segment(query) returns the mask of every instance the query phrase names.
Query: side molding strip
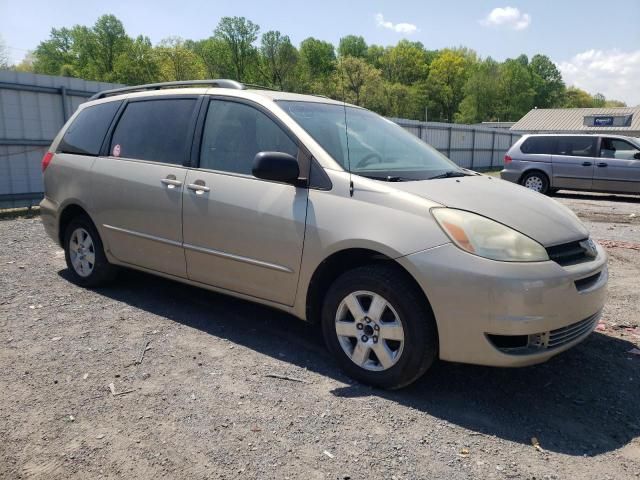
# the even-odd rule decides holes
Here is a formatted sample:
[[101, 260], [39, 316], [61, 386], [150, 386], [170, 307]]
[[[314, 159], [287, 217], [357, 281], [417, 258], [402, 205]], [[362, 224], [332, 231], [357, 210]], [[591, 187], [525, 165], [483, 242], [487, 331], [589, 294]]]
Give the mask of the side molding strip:
[[293, 273], [293, 270], [287, 267], [259, 260], [211, 249], [183, 243], [163, 238], [130, 230], [103, 224], [103, 227], [110, 230], [169, 245], [179, 247], [198, 252], [216, 256], [269, 269], [286, 273]]

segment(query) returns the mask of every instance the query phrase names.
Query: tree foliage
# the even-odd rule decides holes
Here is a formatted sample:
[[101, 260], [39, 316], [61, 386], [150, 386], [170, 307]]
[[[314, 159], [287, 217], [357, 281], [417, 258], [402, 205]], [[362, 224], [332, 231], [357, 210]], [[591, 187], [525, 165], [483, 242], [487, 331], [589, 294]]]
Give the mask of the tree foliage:
[[[146, 36], [129, 37], [120, 21], [114, 15], [102, 15], [92, 27], [79, 25], [52, 29], [48, 39], [40, 43], [33, 53], [13, 69], [39, 73], [80, 77], [92, 80], [136, 84], [160, 81], [214, 78], [231, 78], [248, 83], [257, 83], [283, 90], [326, 95], [367, 107], [387, 116], [423, 119], [427, 109], [429, 120], [471, 123], [500, 120], [513, 122], [533, 108], [624, 106], [623, 102], [608, 100], [600, 94], [592, 95], [576, 87], [566, 87], [557, 66], [545, 55], [521, 56], [500, 63], [490, 58], [482, 59], [472, 50], [464, 47], [429, 51], [422, 43], [403, 40], [392, 46], [368, 45], [362, 36], [348, 35], [340, 39], [337, 49], [332, 43], [311, 37], [304, 39], [297, 48], [286, 34], [278, 31], [268, 31], [260, 36], [260, 26], [243, 17], [223, 17], [208, 38], [196, 40], [168, 37], [154, 46]], [[0, 41], [0, 67], [8, 65], [8, 57]]]
[[215, 36], [225, 42], [229, 50], [234, 72], [234, 78], [239, 81], [246, 81], [248, 67], [257, 59], [257, 50], [253, 43], [258, 39], [259, 26], [243, 17], [223, 17], [215, 30]]

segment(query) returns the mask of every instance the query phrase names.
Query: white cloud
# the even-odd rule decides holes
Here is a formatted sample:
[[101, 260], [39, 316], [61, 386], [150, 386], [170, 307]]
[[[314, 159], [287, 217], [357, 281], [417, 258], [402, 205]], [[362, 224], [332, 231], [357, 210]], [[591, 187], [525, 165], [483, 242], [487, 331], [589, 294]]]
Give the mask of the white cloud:
[[397, 23], [395, 24], [389, 21], [385, 20], [382, 12], [375, 15], [376, 24], [380, 27], [395, 31], [395, 32], [410, 35], [418, 31], [418, 27], [414, 24], [408, 23]]
[[640, 50], [626, 52], [617, 49], [609, 50], [596, 50], [592, 49], [578, 54], [569, 60], [558, 63], [557, 65], [567, 85], [573, 85], [592, 93], [603, 93], [606, 98], [621, 100], [631, 106], [640, 105], [640, 90], [638, 86], [638, 78], [640, 78]]
[[504, 26], [516, 30], [524, 30], [531, 24], [531, 16], [527, 13], [521, 12], [518, 8], [507, 6], [503, 7], [494, 8], [485, 18], [480, 21], [481, 24], [487, 26]]

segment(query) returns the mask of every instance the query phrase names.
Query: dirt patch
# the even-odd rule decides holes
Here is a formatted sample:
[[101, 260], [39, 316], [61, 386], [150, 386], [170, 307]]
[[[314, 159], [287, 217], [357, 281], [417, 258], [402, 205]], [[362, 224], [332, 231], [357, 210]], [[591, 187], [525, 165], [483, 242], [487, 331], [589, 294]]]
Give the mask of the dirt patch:
[[[273, 310], [136, 272], [124, 272], [113, 287], [93, 291], [80, 289], [68, 281], [62, 253], [45, 235], [38, 218], [0, 221], [0, 392], [0, 478], [221, 478], [336, 479], [407, 478], [626, 479], [640, 477], [640, 357], [629, 352], [640, 345], [640, 251], [610, 246], [610, 299], [604, 313], [603, 329], [575, 348], [543, 365], [521, 369], [493, 369], [440, 362], [414, 386], [398, 392], [378, 391], [352, 382], [337, 369], [323, 346], [318, 329]], [[623, 240], [640, 243], [633, 233]]]

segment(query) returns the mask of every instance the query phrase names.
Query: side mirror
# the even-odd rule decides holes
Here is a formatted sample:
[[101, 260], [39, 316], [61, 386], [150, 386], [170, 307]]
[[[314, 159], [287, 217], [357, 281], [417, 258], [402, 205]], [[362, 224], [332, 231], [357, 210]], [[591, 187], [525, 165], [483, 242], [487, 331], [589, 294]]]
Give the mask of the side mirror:
[[267, 180], [296, 184], [300, 174], [297, 160], [289, 154], [280, 152], [259, 152], [255, 157], [253, 162], [252, 173], [256, 178]]
[[635, 153], [633, 158], [639, 160], [640, 160], [640, 152], [637, 152]]

